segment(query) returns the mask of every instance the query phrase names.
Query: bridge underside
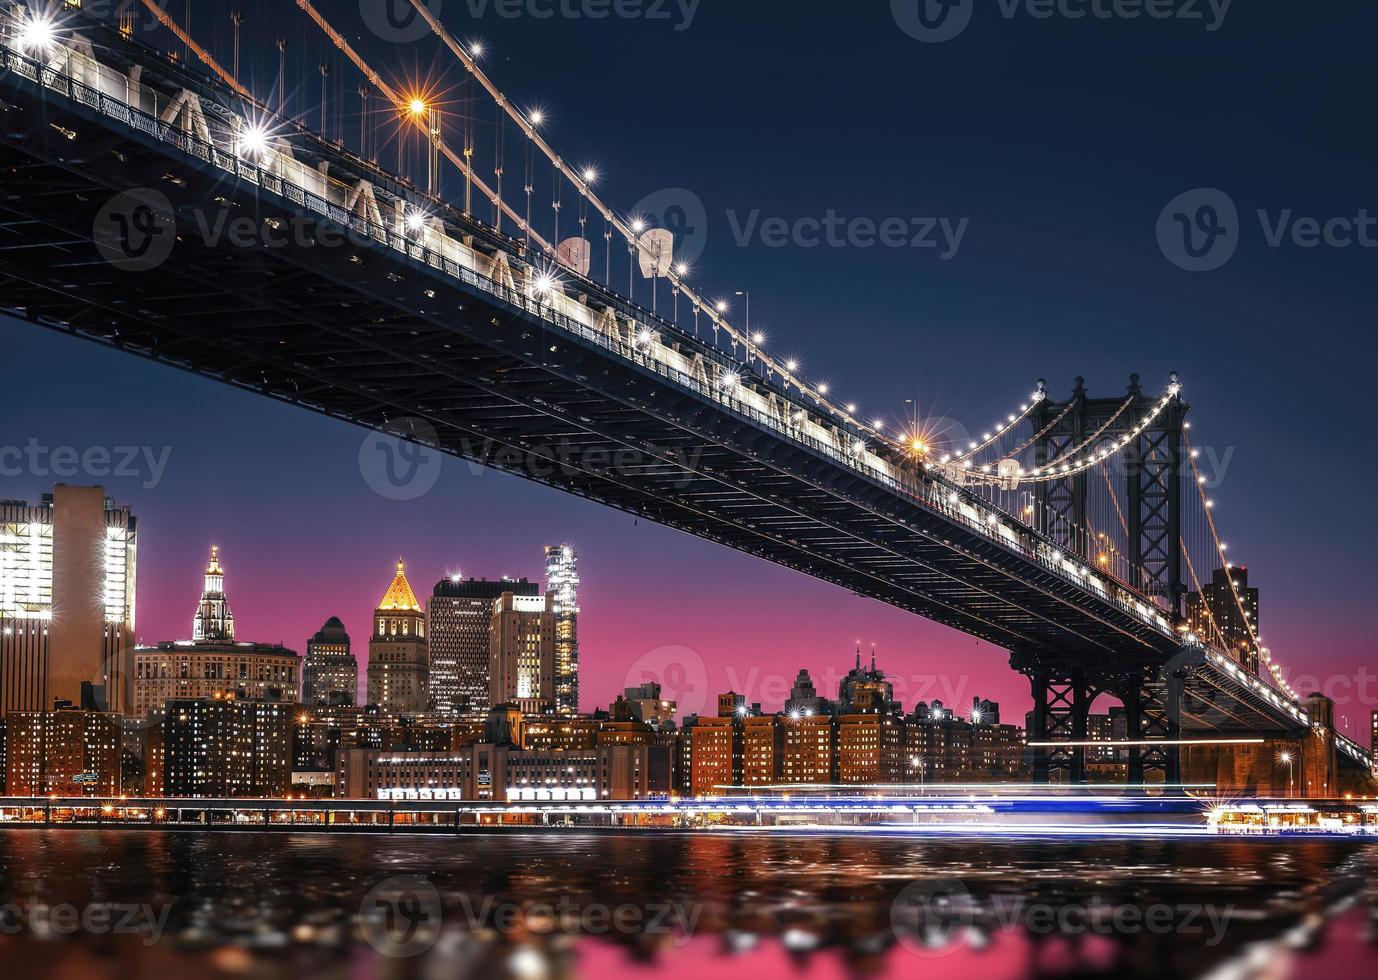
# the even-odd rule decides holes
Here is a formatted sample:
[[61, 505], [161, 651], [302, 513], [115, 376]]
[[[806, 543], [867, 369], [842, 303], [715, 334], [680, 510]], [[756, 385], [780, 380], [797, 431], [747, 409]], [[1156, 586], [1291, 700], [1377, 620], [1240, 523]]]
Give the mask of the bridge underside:
[[[378, 244], [324, 241], [326, 220], [196, 158], [186, 156], [11, 74], [0, 81], [0, 309], [13, 316], [369, 428], [386, 430], [778, 563], [963, 631], [1013, 652], [1013, 665], [1033, 677], [1073, 678], [1100, 690], [1136, 691], [1145, 732], [1163, 732], [1164, 690], [1149, 683], [1179, 653], [1178, 644], [1114, 604], [939, 511], [922, 493], [904, 496], [663, 376], [629, 349], [616, 354], [552, 325], [528, 310]], [[152, 272], [126, 272], [104, 261], [94, 241], [97, 217], [114, 193], [153, 187], [173, 204], [178, 237], [170, 258]], [[1204, 732], [1287, 728], [1278, 712], [1207, 669], [1192, 669], [1181, 700], [1180, 727]], [[206, 232], [230, 218], [293, 228], [287, 243], [235, 245]], [[349, 159], [322, 153], [333, 174], [348, 176]], [[1146, 766], [1170, 764], [1152, 755]]]

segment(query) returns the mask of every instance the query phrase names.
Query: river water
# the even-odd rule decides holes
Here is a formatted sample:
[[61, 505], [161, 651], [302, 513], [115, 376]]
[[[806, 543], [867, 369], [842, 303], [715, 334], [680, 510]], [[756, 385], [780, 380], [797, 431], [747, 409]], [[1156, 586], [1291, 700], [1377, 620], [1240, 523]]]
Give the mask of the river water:
[[895, 976], [1010, 978], [1032, 976], [1323, 977], [1378, 977], [1378, 845], [1356, 841], [1275, 839], [951, 840], [872, 834], [699, 833], [302, 836], [279, 834], [24, 829], [0, 831], [0, 957], [9, 976], [64, 978], [199, 977], [490, 978], [746, 976], [751, 978]]

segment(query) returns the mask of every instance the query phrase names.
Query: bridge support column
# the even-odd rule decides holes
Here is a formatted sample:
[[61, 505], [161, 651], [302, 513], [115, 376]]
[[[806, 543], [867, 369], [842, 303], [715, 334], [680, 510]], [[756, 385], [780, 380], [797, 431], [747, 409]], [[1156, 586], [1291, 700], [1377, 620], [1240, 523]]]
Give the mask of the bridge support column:
[[[1029, 734], [1029, 741], [1043, 743], [1084, 743], [1087, 739], [1087, 720], [1091, 704], [1099, 691], [1088, 682], [1085, 670], [1079, 667], [1055, 667], [1039, 666], [1030, 673], [1034, 703], [1033, 729]], [[1086, 749], [1084, 744], [1071, 744], [1066, 747], [1042, 747], [1034, 750], [1034, 782], [1047, 784], [1053, 781], [1056, 774], [1061, 780], [1076, 785], [1085, 781]]]
[[[1121, 692], [1121, 699], [1126, 711], [1127, 731], [1131, 741], [1176, 741], [1180, 739], [1181, 695], [1181, 679], [1157, 669], [1148, 669], [1133, 675], [1127, 688]], [[1181, 782], [1181, 748], [1176, 745], [1164, 745], [1160, 747], [1136, 746], [1129, 748], [1127, 782], [1132, 785], [1140, 785], [1150, 781], [1150, 775], [1161, 774], [1161, 782], [1172, 784]]]

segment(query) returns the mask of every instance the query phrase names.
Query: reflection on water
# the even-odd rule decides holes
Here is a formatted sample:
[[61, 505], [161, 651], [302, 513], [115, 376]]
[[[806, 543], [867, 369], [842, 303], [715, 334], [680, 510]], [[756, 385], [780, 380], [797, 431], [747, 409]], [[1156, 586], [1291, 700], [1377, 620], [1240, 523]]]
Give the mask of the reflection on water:
[[951, 841], [874, 835], [676, 834], [319, 837], [282, 835], [10, 830], [0, 835], [0, 955], [16, 976], [90, 978], [196, 974], [265, 977], [565, 977], [672, 976], [833, 977], [910, 975], [997, 978], [1031, 976], [1371, 977], [1377, 974], [1378, 845], [1340, 840]]

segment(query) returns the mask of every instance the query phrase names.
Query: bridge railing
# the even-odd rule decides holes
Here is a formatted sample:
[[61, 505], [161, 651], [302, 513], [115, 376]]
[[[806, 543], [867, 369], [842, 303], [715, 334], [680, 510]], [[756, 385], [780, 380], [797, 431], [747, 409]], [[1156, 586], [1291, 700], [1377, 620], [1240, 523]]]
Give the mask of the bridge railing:
[[[405, 201], [396, 201], [392, 225], [359, 214], [351, 201], [359, 188], [304, 166], [287, 152], [272, 149], [264, 167], [243, 158], [228, 139], [224, 148], [157, 117], [173, 105], [170, 98], [67, 46], [60, 58], [41, 64], [17, 50], [10, 31], [0, 49], [5, 67], [137, 131], [359, 233], [432, 270], [465, 283], [659, 375], [801, 445], [895, 493], [937, 511], [1125, 611], [1166, 636], [1176, 634], [1157, 603], [1114, 580], [1004, 512], [938, 476], [888, 462], [869, 449], [858, 435], [850, 448], [838, 443], [846, 428], [785, 395], [783, 412], [769, 407], [776, 394], [756, 392], [744, 377], [733, 376], [723, 362], [704, 363], [702, 377], [674, 366], [688, 359], [678, 348], [659, 342], [662, 333], [682, 333], [667, 321], [624, 317], [610, 332], [598, 326], [598, 314], [577, 299], [567, 296], [558, 282], [546, 283], [543, 298], [537, 291], [532, 267], [518, 254], [508, 255], [524, 285], [519, 289], [488, 276], [480, 253], [428, 224], [417, 233], [405, 230]], [[622, 311], [633, 305], [600, 287], [579, 282], [580, 290], [597, 294]], [[627, 343], [622, 337], [650, 337], [645, 343]], [[95, 87], [75, 77], [77, 73], [96, 82]], [[71, 74], [52, 66], [65, 63]], [[149, 105], [151, 113], [129, 102]]]

